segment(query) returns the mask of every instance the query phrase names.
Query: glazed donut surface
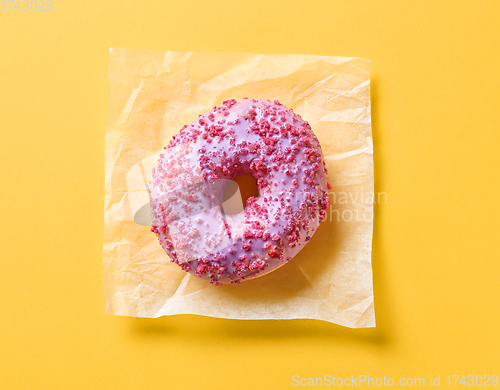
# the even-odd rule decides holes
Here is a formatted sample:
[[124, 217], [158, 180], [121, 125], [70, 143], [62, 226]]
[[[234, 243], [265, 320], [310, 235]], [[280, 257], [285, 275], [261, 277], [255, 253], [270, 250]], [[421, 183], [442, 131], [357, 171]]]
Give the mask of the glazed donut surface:
[[[152, 230], [171, 260], [188, 272], [217, 285], [228, 283], [239, 283], [243, 280], [262, 275], [274, 270], [293, 258], [311, 238], [325, 215], [329, 204], [327, 171], [319, 142], [308, 122], [279, 102], [244, 98], [240, 101], [230, 100], [200, 116], [191, 124], [183, 127], [164, 149], [153, 171], [153, 178], [150, 184], [151, 210], [153, 219]], [[257, 181], [259, 196], [248, 198], [245, 209], [237, 215], [224, 214], [224, 194], [228, 181], [242, 174], [252, 175]]]

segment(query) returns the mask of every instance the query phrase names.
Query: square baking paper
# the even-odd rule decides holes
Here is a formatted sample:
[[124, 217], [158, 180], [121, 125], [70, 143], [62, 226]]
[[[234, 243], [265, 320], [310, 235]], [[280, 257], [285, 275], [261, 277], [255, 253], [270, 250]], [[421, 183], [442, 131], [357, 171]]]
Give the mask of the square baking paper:
[[[365, 59], [306, 55], [273, 55], [267, 54], [164, 52], [114, 48], [110, 50], [109, 75], [109, 95], [105, 152], [105, 189], [104, 282], [108, 314], [149, 317], [178, 314], [195, 314], [214, 317], [238, 319], [319, 319], [350, 327], [374, 327], [375, 323], [371, 261], [373, 205], [374, 197], [372, 136], [371, 131], [369, 62]], [[326, 219], [303, 250], [290, 262], [270, 274], [235, 285], [214, 286], [183, 271], [169, 260], [150, 228], [148, 187], [152, 169], [161, 150], [182, 127], [225, 100], [244, 98], [278, 100], [308, 121], [320, 141], [328, 169], [329, 181], [332, 185], [329, 210]]]

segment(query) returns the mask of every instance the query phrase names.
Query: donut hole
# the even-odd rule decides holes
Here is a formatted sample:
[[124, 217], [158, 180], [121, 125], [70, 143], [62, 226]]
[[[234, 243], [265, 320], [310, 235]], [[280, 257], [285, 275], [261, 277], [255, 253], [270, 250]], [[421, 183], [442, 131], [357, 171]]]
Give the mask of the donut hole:
[[233, 215], [242, 212], [246, 206], [248, 198], [253, 197], [258, 197], [259, 193], [256, 179], [252, 175], [242, 174], [237, 176], [232, 180], [229, 181], [229, 183], [225, 189], [224, 196], [224, 211], [226, 214]]

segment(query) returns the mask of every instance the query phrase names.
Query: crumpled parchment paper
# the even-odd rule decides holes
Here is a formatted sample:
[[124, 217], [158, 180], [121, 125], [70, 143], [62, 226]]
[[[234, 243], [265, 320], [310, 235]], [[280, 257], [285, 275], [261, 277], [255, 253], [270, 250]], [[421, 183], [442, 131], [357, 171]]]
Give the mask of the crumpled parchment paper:
[[[273, 55], [267, 54], [163, 52], [114, 48], [110, 50], [109, 75], [109, 95], [105, 152], [105, 226], [103, 252], [107, 313], [140, 317], [154, 317], [177, 314], [196, 314], [214, 317], [240, 319], [285, 319], [306, 318], [323, 320], [350, 327], [374, 327], [375, 323], [371, 261], [373, 202], [374, 195], [370, 100], [369, 61], [363, 59], [306, 55]], [[330, 209], [326, 219], [303, 250], [290, 262], [270, 274], [235, 285], [214, 286], [183, 271], [170, 261], [147, 224], [149, 213], [147, 186], [159, 152], [181, 128], [226, 99], [240, 99], [244, 97], [278, 100], [308, 121], [320, 141], [327, 164], [329, 180], [333, 187], [330, 193]]]

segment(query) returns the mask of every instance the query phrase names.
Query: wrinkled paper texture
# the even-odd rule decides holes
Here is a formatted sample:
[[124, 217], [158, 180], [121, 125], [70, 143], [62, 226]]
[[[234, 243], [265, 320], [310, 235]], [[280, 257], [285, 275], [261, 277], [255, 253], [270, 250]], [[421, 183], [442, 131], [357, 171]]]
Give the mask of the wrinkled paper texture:
[[[109, 75], [109, 95], [105, 152], [105, 227], [103, 251], [105, 288], [108, 313], [140, 317], [154, 317], [177, 314], [195, 314], [214, 317], [240, 319], [285, 319], [306, 318], [323, 320], [350, 327], [374, 327], [375, 323], [371, 261], [373, 201], [373, 153], [371, 127], [369, 61], [363, 59], [306, 55], [272, 55], [266, 54], [162, 52], [114, 48], [110, 50]], [[293, 260], [270, 274], [235, 285], [214, 286], [181, 270], [176, 264], [171, 263], [147, 224], [149, 213], [147, 186], [159, 152], [181, 128], [226, 99], [240, 99], [244, 97], [277, 100], [292, 109], [310, 123], [322, 146], [332, 187], [330, 194], [330, 208], [327, 217], [310, 241]]]

